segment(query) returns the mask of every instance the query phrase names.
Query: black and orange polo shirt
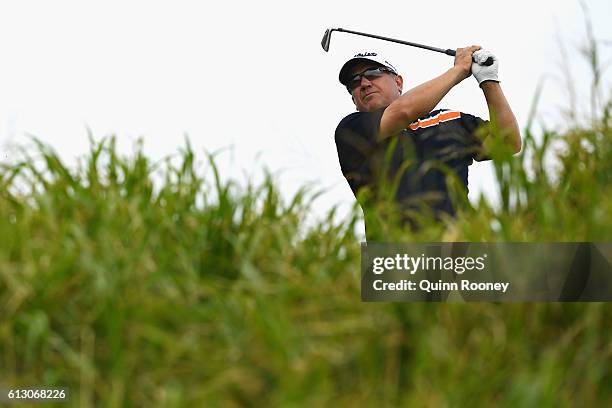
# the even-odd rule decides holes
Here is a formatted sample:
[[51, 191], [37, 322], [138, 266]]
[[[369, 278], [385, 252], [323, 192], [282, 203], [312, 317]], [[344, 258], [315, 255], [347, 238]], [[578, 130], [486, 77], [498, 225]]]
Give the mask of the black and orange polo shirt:
[[372, 112], [355, 112], [342, 119], [335, 132], [335, 140], [340, 164], [342, 172], [355, 196], [362, 187], [368, 186], [376, 188], [382, 177], [398, 181], [395, 199], [405, 208], [419, 208], [424, 203], [438, 215], [442, 212], [453, 215], [455, 211], [449, 195], [447, 176], [449, 171], [455, 174], [468, 193], [468, 168], [478, 156], [481, 150], [481, 143], [474, 131], [487, 121], [475, 116], [461, 112], [444, 109], [436, 110], [412, 123], [400, 133], [377, 143], [376, 139], [384, 109]]

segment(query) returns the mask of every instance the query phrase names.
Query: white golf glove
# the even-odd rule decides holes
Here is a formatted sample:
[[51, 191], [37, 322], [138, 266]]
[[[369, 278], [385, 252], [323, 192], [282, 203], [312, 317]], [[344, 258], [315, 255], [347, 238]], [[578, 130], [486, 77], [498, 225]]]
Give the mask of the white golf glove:
[[[491, 81], [500, 82], [498, 79], [498, 72], [499, 62], [497, 58], [491, 52], [487, 50], [481, 49], [473, 53], [473, 60], [477, 62], [472, 62], [471, 70], [473, 75], [477, 81], [479, 85], [486, 81]], [[494, 58], [493, 59], [493, 64], [489, 66], [479, 65], [483, 63], [490, 57]]]

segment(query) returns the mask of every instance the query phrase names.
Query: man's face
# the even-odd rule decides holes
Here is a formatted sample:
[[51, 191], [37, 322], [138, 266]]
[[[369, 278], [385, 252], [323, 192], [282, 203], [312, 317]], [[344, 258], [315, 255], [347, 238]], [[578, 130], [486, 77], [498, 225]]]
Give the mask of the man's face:
[[[371, 112], [386, 107], [401, 95], [403, 83], [402, 77], [391, 73], [386, 73], [379, 77], [368, 79], [362, 76], [360, 85], [356, 87], [352, 90], [352, 99], [358, 111], [363, 112]], [[365, 61], [356, 64], [351, 71], [351, 78], [356, 75], [363, 72], [368, 69], [380, 67], [377, 64]]]

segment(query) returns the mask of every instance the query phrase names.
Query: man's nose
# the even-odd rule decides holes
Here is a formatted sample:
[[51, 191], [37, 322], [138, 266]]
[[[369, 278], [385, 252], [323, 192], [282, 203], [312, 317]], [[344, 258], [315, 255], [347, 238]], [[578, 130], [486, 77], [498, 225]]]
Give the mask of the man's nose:
[[362, 76], [360, 86], [364, 87], [365, 86], [371, 85], [371, 81], [369, 80], [364, 76]]

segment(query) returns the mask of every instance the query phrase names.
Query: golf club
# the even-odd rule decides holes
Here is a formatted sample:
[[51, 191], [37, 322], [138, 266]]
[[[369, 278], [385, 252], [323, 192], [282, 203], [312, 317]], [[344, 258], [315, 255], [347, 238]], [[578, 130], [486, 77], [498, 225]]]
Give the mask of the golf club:
[[[446, 54], [446, 55], [455, 56], [456, 53], [455, 50], [449, 49], [444, 50], [444, 49], [429, 46], [405, 41], [382, 36], [360, 32], [345, 29], [341, 28], [334, 28], [330, 29], [326, 29], [326, 30], [322, 39], [321, 44], [324, 50], [328, 53], [331, 39], [331, 35], [333, 31], [344, 32], [368, 37], [382, 40], [394, 42], [415, 47], [421, 48]], [[488, 66], [493, 64], [493, 58], [489, 57], [482, 65]]]

